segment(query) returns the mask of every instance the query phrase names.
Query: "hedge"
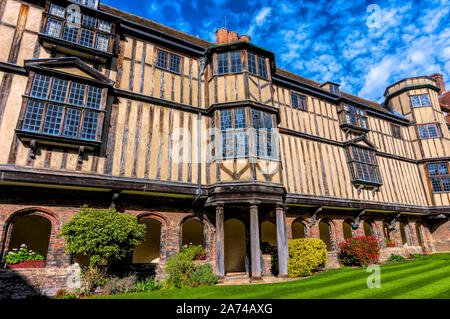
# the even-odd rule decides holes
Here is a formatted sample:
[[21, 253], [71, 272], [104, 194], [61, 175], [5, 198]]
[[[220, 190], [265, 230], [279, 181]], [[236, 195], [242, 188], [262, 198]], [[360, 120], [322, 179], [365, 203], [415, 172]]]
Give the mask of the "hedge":
[[326, 245], [322, 240], [313, 238], [303, 238], [299, 239], [290, 240], [288, 244], [289, 250], [288, 272], [290, 277], [304, 277], [312, 275], [313, 272], [323, 268], [326, 266], [327, 258], [327, 249]]

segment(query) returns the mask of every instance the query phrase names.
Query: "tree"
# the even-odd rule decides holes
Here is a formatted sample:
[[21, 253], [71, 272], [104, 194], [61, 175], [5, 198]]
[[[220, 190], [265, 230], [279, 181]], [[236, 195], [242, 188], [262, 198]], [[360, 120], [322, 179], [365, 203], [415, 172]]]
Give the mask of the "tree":
[[130, 215], [118, 213], [115, 209], [102, 210], [90, 208], [86, 205], [81, 208], [79, 214], [63, 225], [61, 233], [67, 243], [66, 248], [69, 253], [81, 253], [90, 256], [90, 264], [91, 268], [95, 267], [101, 262], [109, 264], [115, 261], [120, 261], [131, 253], [135, 247], [144, 241], [146, 228], [145, 225], [138, 224], [137, 217]]

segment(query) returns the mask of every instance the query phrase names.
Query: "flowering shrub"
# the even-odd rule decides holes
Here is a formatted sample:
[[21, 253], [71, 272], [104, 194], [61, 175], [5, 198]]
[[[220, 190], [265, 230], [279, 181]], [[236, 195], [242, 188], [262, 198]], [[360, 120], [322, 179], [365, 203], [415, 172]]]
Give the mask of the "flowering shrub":
[[193, 260], [206, 260], [206, 250], [201, 246], [200, 245], [196, 246], [191, 243], [188, 244], [190, 245], [185, 244], [182, 249], [182, 251], [185, 250], [190, 249], [194, 255]]
[[357, 237], [351, 238], [347, 240], [339, 245], [340, 249], [339, 256], [344, 265], [355, 266], [367, 266], [371, 264], [377, 264], [379, 257], [379, 248], [378, 243], [375, 237]]
[[8, 252], [8, 253], [6, 257], [6, 263], [11, 265], [21, 263], [27, 260], [33, 261], [38, 260], [45, 260], [44, 256], [32, 251], [33, 250], [28, 250], [25, 244], [22, 244], [19, 250], [16, 248], [12, 249], [12, 251]]
[[322, 240], [313, 238], [302, 238], [298, 239], [290, 240], [288, 244], [289, 252], [288, 273], [290, 277], [304, 277], [312, 275], [313, 272], [325, 267], [327, 260], [327, 249], [325, 244]]

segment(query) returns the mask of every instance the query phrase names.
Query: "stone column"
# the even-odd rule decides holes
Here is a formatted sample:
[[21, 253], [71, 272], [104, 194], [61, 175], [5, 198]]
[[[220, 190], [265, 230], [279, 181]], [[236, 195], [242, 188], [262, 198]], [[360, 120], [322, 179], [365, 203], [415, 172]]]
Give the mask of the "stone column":
[[288, 270], [287, 266], [288, 260], [288, 250], [286, 230], [286, 218], [284, 208], [281, 206], [276, 206], [276, 219], [277, 237], [278, 251], [279, 273], [279, 277], [288, 277]]
[[258, 206], [254, 204], [250, 206], [250, 233], [251, 255], [251, 279], [261, 279], [261, 259], [260, 240], [258, 210]]
[[226, 276], [225, 275], [224, 250], [224, 206], [217, 206], [216, 209], [216, 226], [215, 224], [216, 230], [216, 272], [217, 276], [222, 277]]

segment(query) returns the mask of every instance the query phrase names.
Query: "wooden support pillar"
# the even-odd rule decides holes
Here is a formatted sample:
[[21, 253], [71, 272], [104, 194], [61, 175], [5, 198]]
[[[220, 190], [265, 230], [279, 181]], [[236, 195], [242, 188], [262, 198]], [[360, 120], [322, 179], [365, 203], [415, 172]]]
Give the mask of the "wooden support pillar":
[[224, 206], [217, 206], [216, 209], [216, 275], [223, 278], [225, 275], [224, 251]]
[[261, 278], [261, 257], [259, 229], [258, 206], [256, 205], [250, 205], [250, 233], [251, 255], [251, 279], [256, 280]]
[[288, 260], [288, 250], [286, 230], [286, 218], [284, 208], [281, 206], [276, 206], [276, 219], [277, 237], [278, 251], [279, 273], [279, 277], [288, 277], [288, 270], [287, 266]]

